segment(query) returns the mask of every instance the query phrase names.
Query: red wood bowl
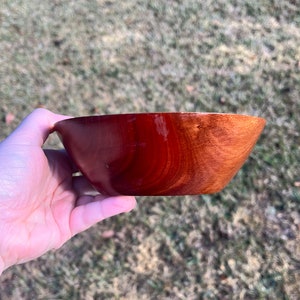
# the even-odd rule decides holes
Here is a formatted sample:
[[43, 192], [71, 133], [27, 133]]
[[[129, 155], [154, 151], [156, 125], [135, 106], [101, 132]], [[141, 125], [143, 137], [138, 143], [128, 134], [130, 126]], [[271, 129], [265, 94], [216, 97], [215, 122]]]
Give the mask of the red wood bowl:
[[186, 195], [216, 193], [225, 187], [241, 167], [249, 155], [258, 139], [265, 125], [265, 119], [244, 115], [230, 114], [204, 113], [142, 113], [138, 114], [128, 114], [93, 116], [68, 119], [55, 124], [55, 128], [68, 153], [80, 170], [102, 195]]

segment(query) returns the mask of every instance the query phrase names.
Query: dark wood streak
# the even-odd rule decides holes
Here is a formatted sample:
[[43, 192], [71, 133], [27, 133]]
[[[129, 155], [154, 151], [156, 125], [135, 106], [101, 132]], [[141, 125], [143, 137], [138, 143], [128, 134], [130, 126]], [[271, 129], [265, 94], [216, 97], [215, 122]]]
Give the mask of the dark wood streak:
[[219, 191], [225, 187], [241, 167], [249, 155], [258, 139], [265, 125], [265, 120], [257, 117], [233, 114], [193, 113], [142, 113], [83, 117], [70, 119], [59, 122], [54, 126], [56, 130], [70, 156], [81, 171], [90, 181], [100, 193], [108, 195], [185, 195], [214, 193]]

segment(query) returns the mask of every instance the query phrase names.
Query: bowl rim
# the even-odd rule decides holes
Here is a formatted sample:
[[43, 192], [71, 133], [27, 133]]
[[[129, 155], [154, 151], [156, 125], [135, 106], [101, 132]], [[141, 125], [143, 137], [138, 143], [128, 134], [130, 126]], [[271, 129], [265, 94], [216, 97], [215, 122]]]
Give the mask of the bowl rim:
[[106, 119], [110, 118], [121, 117], [144, 116], [148, 115], [149, 116], [162, 115], [160, 116], [169, 115], [175, 116], [186, 115], [194, 115], [201, 116], [212, 115], [228, 117], [240, 117], [256, 119], [266, 122], [266, 121], [263, 117], [259, 117], [259, 116], [240, 113], [233, 113], [211, 112], [136, 112], [130, 113], [132, 112], [127, 112], [125, 113], [103, 114], [87, 115], [72, 117], [59, 121], [54, 124], [54, 128], [59, 124], [70, 121], [80, 120], [95, 119], [93, 120], [99, 119], [105, 117]]

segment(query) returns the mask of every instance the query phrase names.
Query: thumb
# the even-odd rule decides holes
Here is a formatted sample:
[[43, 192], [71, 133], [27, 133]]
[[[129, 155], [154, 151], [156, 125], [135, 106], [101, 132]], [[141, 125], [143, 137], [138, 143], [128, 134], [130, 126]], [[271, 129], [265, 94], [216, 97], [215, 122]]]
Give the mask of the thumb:
[[24, 119], [18, 127], [10, 134], [6, 140], [6, 144], [7, 143], [22, 145], [29, 145], [42, 146], [53, 128], [55, 123], [62, 120], [70, 118], [70, 117], [62, 115], [55, 114], [48, 110], [41, 108], [36, 109]]

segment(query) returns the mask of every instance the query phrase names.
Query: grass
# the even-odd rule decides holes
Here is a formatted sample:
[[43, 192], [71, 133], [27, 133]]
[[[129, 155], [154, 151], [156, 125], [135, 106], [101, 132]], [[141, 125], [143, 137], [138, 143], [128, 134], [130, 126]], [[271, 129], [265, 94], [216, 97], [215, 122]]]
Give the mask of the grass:
[[[227, 188], [218, 194], [195, 197], [140, 197], [135, 212], [108, 220], [75, 237], [58, 251], [49, 253], [37, 260], [8, 270], [0, 279], [0, 299], [298, 299], [300, 294], [299, 282], [300, 246], [300, 192], [299, 188], [300, 134], [300, 10], [298, 0], [246, 1], [235, 0], [201, 1], [149, 1], [143, 0], [113, 1], [42, 1], [3, 0], [0, 4], [0, 90], [1, 138], [7, 136], [25, 115], [40, 105], [57, 112], [76, 116], [81, 115], [157, 111], [208, 111], [242, 113], [261, 116], [267, 119], [267, 127], [248, 161]], [[59, 147], [58, 139], [53, 135], [46, 144], [50, 147]], [[7, 113], [15, 114], [15, 119], [10, 125], [4, 122]], [[108, 230], [114, 230], [114, 236], [110, 238], [103, 237]]]

